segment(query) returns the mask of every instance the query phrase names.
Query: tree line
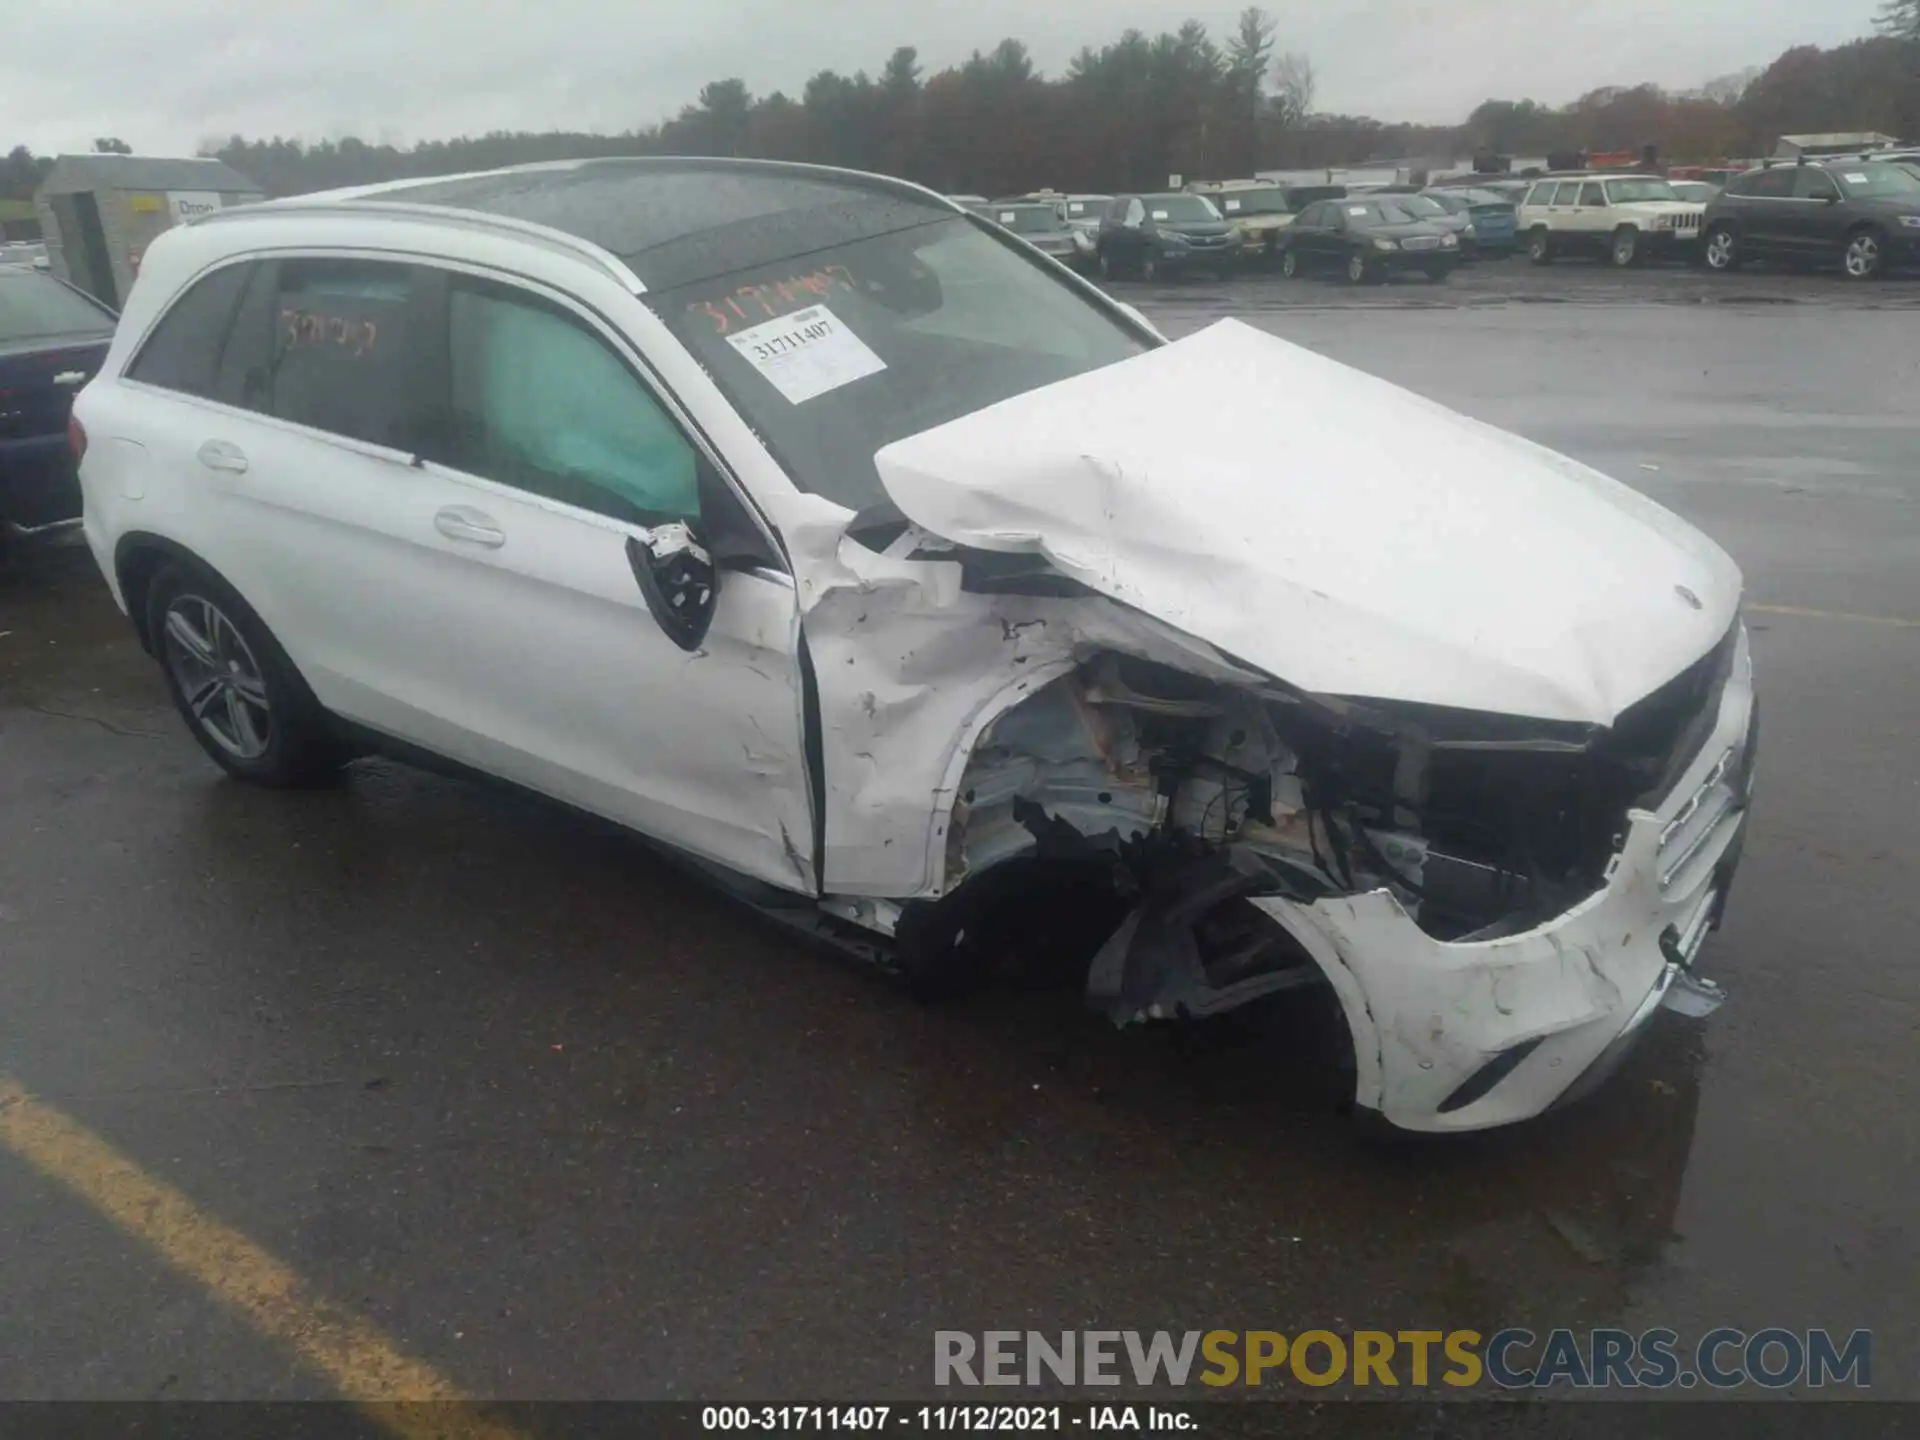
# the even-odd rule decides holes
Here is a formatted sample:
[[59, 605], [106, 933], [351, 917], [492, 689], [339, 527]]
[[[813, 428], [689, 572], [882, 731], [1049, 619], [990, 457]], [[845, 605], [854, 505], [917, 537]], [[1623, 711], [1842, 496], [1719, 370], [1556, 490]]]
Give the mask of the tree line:
[[[1189, 178], [1243, 176], [1257, 170], [1347, 166], [1385, 158], [1499, 153], [1524, 157], [1655, 145], [1667, 161], [1708, 161], [1767, 153], [1779, 133], [1871, 129], [1920, 140], [1920, 0], [1885, 0], [1877, 35], [1830, 49], [1795, 46], [1768, 65], [1676, 93], [1651, 85], [1601, 88], [1557, 108], [1529, 100], [1488, 99], [1457, 126], [1414, 125], [1317, 111], [1314, 68], [1307, 57], [1278, 47], [1274, 20], [1258, 7], [1243, 11], [1232, 33], [1218, 42], [1198, 20], [1152, 37], [1134, 28], [1100, 48], [1084, 47], [1055, 78], [1039, 73], [1025, 44], [1012, 38], [928, 76], [914, 47], [897, 47], [875, 73], [822, 70], [799, 93], [756, 96], [737, 77], [709, 82], [675, 117], [619, 134], [503, 131], [401, 147], [349, 139], [320, 141], [232, 139], [206, 149], [275, 195], [546, 160], [657, 153], [747, 156], [827, 163], [902, 175], [946, 192], [1015, 193], [1045, 186], [1102, 190], [1158, 187], [1175, 173]], [[0, 161], [0, 196], [30, 197], [49, 163], [21, 147]], [[124, 141], [95, 143], [124, 153]]]

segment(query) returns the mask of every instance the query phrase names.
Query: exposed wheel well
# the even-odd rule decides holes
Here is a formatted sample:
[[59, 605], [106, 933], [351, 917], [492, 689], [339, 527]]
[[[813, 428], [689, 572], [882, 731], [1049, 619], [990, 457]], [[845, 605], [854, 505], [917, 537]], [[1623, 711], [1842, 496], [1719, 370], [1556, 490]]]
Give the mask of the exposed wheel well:
[[120, 538], [115, 550], [115, 573], [127, 611], [141, 645], [149, 654], [153, 653], [152, 637], [149, 633], [147, 599], [154, 577], [171, 561], [193, 566], [212, 576], [237, 594], [237, 590], [216, 570], [185, 547], [163, 537], [142, 532], [133, 532]]

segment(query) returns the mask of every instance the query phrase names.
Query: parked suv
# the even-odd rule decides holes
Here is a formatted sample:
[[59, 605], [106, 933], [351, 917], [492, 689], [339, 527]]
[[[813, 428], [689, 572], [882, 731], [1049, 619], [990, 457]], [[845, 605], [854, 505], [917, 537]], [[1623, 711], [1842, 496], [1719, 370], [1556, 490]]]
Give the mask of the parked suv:
[[1708, 270], [1731, 271], [1749, 258], [1805, 264], [1837, 264], [1848, 278], [1869, 281], [1896, 267], [1920, 262], [1920, 177], [1902, 165], [1877, 161], [1846, 160], [1777, 166], [1749, 171], [1733, 178], [1706, 210], [1703, 257]]
[[1519, 208], [1519, 228], [1526, 238], [1529, 260], [1544, 265], [1562, 255], [1583, 253], [1608, 258], [1615, 266], [1630, 267], [1652, 257], [1691, 255], [1699, 239], [1704, 206], [1682, 200], [1663, 178], [1642, 175], [1612, 176], [1587, 175], [1544, 178], [1533, 185]]
[[1109, 279], [1132, 275], [1149, 282], [1165, 275], [1207, 269], [1219, 276], [1228, 275], [1241, 260], [1241, 237], [1208, 198], [1186, 192], [1115, 196], [1103, 218], [1096, 241], [1100, 275]]
[[75, 404], [87, 542], [197, 743], [231, 775], [276, 787], [322, 780], [360, 751], [433, 756], [630, 826], [777, 923], [893, 965], [929, 996], [981, 983], [1021, 954], [1077, 968], [1089, 1006], [1123, 1025], [1216, 1013], [1302, 989], [1326, 1006], [1357, 1107], [1414, 1130], [1472, 1130], [1536, 1115], [1609, 1069], [1663, 1003], [1717, 1004], [1694, 965], [1723, 908], [1746, 819], [1753, 753], [1751, 674], [1734, 562], [1675, 515], [1574, 462], [1232, 319], [1165, 343], [1135, 314], [991, 224], [910, 183], [806, 165], [666, 157], [548, 164], [225, 209], [154, 239], [102, 369]]

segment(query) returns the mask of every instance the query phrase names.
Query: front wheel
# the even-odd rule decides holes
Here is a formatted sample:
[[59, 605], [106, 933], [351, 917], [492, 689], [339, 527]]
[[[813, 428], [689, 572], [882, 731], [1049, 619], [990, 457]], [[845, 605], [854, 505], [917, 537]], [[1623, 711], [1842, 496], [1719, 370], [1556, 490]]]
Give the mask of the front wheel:
[[1614, 233], [1610, 252], [1612, 263], [1617, 268], [1630, 268], [1638, 264], [1641, 258], [1640, 233], [1635, 227], [1623, 226]]
[[1528, 256], [1531, 263], [1538, 265], [1550, 264], [1554, 257], [1551, 239], [1548, 231], [1544, 227], [1534, 229], [1530, 234], [1528, 241]]
[[173, 563], [156, 576], [148, 593], [147, 626], [170, 695], [196, 741], [211, 759], [234, 777], [282, 789], [317, 783], [338, 769], [341, 757], [320, 709], [290, 661], [258, 616], [227, 586], [198, 567]]
[[1142, 256], [1138, 269], [1141, 280], [1148, 283], [1154, 283], [1160, 276], [1160, 266], [1155, 256], [1150, 252]]
[[1702, 260], [1707, 269], [1717, 272], [1730, 272], [1738, 268], [1740, 261], [1737, 238], [1732, 228], [1724, 224], [1711, 227], [1704, 240], [1702, 250]]
[[1109, 252], [1102, 250], [1097, 253], [1095, 264], [1099, 277], [1104, 280], [1111, 280], [1117, 277], [1117, 267], [1111, 258]]
[[1282, 277], [1289, 280], [1297, 278], [1299, 271], [1299, 262], [1297, 254], [1293, 250], [1289, 249], [1282, 254], [1280, 262], [1280, 272]]
[[1848, 237], [1843, 252], [1843, 269], [1849, 280], [1870, 281], [1881, 277], [1884, 264], [1884, 247], [1878, 231], [1869, 228], [1857, 231]]
[[1355, 251], [1350, 255], [1346, 269], [1346, 275], [1349, 282], [1356, 285], [1368, 283], [1373, 277], [1373, 272], [1363, 252]]
[[1443, 283], [1448, 281], [1452, 273], [1453, 267], [1446, 265], [1425, 266], [1425, 273], [1431, 283]]

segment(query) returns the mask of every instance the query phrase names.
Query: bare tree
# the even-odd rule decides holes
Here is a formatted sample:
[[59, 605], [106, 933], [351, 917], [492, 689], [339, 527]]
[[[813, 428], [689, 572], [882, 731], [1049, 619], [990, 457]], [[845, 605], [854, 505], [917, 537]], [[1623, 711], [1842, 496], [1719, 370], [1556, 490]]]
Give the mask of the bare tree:
[[1312, 114], [1317, 82], [1313, 63], [1304, 53], [1290, 51], [1284, 53], [1274, 62], [1272, 74], [1273, 106], [1274, 114], [1284, 128], [1294, 128]]

